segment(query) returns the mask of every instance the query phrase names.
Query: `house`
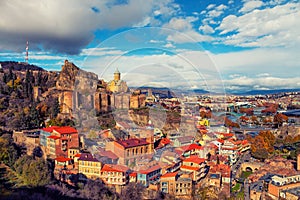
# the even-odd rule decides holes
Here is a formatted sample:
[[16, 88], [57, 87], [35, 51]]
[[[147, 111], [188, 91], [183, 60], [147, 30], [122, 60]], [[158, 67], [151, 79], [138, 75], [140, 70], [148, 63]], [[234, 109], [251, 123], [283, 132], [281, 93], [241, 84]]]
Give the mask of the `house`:
[[231, 180], [231, 168], [229, 165], [223, 164], [217, 164], [210, 166], [210, 168], [207, 180], [208, 184], [215, 187], [219, 190], [222, 190], [226, 196], [230, 196]]
[[176, 138], [174, 141], [174, 147], [178, 147], [192, 144], [194, 140], [194, 137], [192, 136], [183, 136]]
[[[55, 127], [50, 127], [42, 129], [41, 131], [42, 135], [40, 135], [41, 143], [41, 145], [46, 145], [46, 155], [51, 158], [55, 158], [60, 156], [67, 157], [70, 152], [71, 154], [69, 157], [72, 157], [79, 152], [79, 138], [78, 131], [75, 129], [69, 126], [61, 127], [53, 126]], [[45, 137], [47, 138], [46, 143], [45, 141]], [[72, 151], [69, 151], [69, 149], [72, 149]], [[50, 135], [48, 134], [51, 133]]]
[[173, 172], [167, 173], [161, 176], [160, 187], [161, 192], [166, 193], [164, 194], [169, 194], [173, 195], [177, 198], [182, 199], [191, 199], [193, 183], [192, 185], [192, 179], [189, 177], [182, 174], [181, 176], [177, 170], [177, 172]]
[[40, 139], [40, 144], [41, 146], [45, 146], [46, 148], [47, 144], [47, 139], [51, 134], [52, 133], [54, 128], [58, 128], [58, 126], [51, 126], [53, 127], [49, 127], [41, 129], [40, 130], [40, 137], [39, 135]]
[[159, 165], [155, 165], [145, 170], [141, 170], [137, 172], [137, 182], [139, 182], [145, 186], [146, 187], [147, 187], [151, 184], [155, 184], [160, 180], [161, 172], [161, 167]]
[[54, 158], [58, 156], [64, 156], [60, 154], [59, 147], [59, 141], [60, 137], [59, 136], [51, 135], [47, 137], [47, 143], [46, 141], [47, 146], [46, 151], [46, 155], [50, 158]]
[[100, 177], [104, 182], [105, 184], [110, 185], [115, 185], [113, 186], [120, 185], [118, 186], [126, 185], [129, 181], [129, 173], [130, 169], [127, 167], [122, 165], [108, 164], [104, 164], [100, 172]]
[[280, 191], [291, 189], [295, 188], [300, 187], [300, 174], [292, 176], [278, 176], [276, 175], [272, 177], [272, 181], [269, 183], [268, 188], [268, 193], [277, 198], [279, 198], [280, 194]]
[[196, 155], [203, 154], [204, 147], [194, 143], [193, 144], [182, 146], [175, 149], [175, 151], [179, 153], [179, 154], [185, 156], [183, 157], [188, 157], [192, 155]]
[[221, 145], [219, 152], [220, 155], [225, 155], [229, 157], [229, 160], [230, 164], [234, 164], [237, 160], [238, 158], [238, 154], [239, 150], [238, 146], [231, 141], [227, 140], [225, 140], [223, 145]]
[[200, 179], [204, 178], [207, 173], [206, 164], [205, 159], [203, 158], [198, 157], [197, 155], [193, 155], [188, 158], [184, 159], [181, 168], [180, 166], [180, 170], [185, 172], [193, 174], [192, 175], [193, 181], [197, 183], [198, 181], [199, 183]]
[[129, 182], [137, 182], [137, 172], [131, 172], [129, 175]]
[[119, 164], [126, 165], [128, 166], [136, 163], [136, 161], [148, 155], [153, 154], [154, 147], [153, 146], [153, 138], [149, 137], [151, 138], [142, 138], [140, 139], [136, 138], [132, 138], [125, 140], [120, 140], [106, 143], [106, 151], [110, 151], [117, 155], [119, 159]]
[[86, 178], [93, 179], [101, 178], [100, 177], [100, 173], [102, 165], [103, 164], [92, 155], [93, 154], [87, 153], [81, 153], [80, 157], [78, 159], [78, 170], [79, 174], [82, 174], [86, 176]]

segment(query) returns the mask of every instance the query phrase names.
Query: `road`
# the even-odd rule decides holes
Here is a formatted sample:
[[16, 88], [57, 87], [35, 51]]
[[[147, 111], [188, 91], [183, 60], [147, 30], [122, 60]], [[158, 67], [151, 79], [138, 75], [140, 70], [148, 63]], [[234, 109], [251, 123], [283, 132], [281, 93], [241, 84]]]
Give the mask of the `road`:
[[244, 199], [246, 200], [250, 200], [250, 182], [249, 184], [248, 179], [246, 179], [244, 183]]
[[237, 171], [238, 172], [240, 167], [242, 163], [249, 161], [251, 157], [250, 151], [248, 151], [244, 153], [236, 163], [231, 166], [232, 174], [232, 179], [235, 179], [237, 175]]

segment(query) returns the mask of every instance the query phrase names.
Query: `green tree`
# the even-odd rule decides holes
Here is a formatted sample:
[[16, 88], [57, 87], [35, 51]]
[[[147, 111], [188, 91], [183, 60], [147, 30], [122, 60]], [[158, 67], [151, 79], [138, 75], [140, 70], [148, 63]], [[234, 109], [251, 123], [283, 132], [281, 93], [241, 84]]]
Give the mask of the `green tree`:
[[42, 121], [39, 111], [38, 109], [37, 111], [35, 104], [30, 107], [30, 110], [29, 114], [28, 119], [30, 123], [29, 124], [29, 129], [36, 128], [37, 128], [41, 125], [40, 124]]
[[36, 83], [36, 86], [41, 86], [43, 78], [42, 76], [42, 72], [40, 71], [38, 71]]
[[126, 186], [124, 191], [123, 191], [121, 196], [121, 200], [131, 200], [133, 199], [138, 200], [142, 200], [143, 198], [143, 194], [145, 190], [145, 188], [142, 184], [138, 183], [133, 183], [131, 182]]
[[51, 172], [50, 168], [48, 164], [44, 159], [26, 155], [22, 157], [17, 160], [14, 166], [17, 172], [24, 184], [30, 187], [34, 187], [43, 186], [49, 184], [51, 180]]
[[11, 167], [15, 162], [18, 156], [18, 153], [15, 145], [12, 140], [11, 135], [7, 134], [5, 134], [0, 137], [0, 161], [7, 165]]
[[258, 149], [254, 152], [252, 152], [252, 156], [255, 158], [259, 159], [263, 161], [268, 158], [269, 154], [267, 150], [264, 148], [260, 148]]
[[117, 195], [107, 187], [103, 184], [101, 180], [97, 179], [98, 180], [88, 180], [86, 184], [84, 185], [83, 189], [79, 190], [80, 194], [80, 196], [79, 197], [87, 199], [97, 200], [98, 199], [117, 199]]
[[57, 116], [60, 112], [60, 107], [59, 103], [58, 98], [55, 98], [52, 103], [51, 106], [50, 110], [50, 114], [51, 118], [56, 118]]

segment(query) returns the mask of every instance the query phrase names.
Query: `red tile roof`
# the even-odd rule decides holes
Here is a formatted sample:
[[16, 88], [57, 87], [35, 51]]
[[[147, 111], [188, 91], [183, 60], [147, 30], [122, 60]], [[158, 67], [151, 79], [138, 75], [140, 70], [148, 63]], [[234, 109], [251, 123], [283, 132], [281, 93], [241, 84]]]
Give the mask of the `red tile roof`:
[[106, 164], [105, 164], [101, 170], [102, 171], [117, 172], [124, 172], [124, 173], [128, 171], [129, 169], [128, 167], [120, 165]]
[[133, 172], [128, 175], [131, 177], [136, 177], [137, 176], [137, 172]]
[[54, 130], [61, 134], [67, 134], [78, 133], [78, 132], [75, 128], [67, 126], [63, 127], [57, 127], [53, 128]]
[[205, 162], [205, 159], [203, 158], [201, 158], [196, 155], [191, 155], [191, 156], [187, 158], [182, 162], [191, 162], [199, 164]]
[[183, 166], [180, 167], [180, 169], [184, 170], [193, 171], [197, 171], [201, 168], [197, 167], [195, 167], [183, 165]]
[[76, 153], [78, 154], [74, 155], [74, 157], [80, 157], [82, 155], [80, 153]]
[[129, 148], [139, 146], [147, 145], [149, 144], [146, 140], [146, 138], [136, 139], [138, 138], [130, 138], [132, 139], [122, 140], [116, 141], [117, 143], [121, 145], [125, 148]]
[[72, 160], [69, 158], [62, 157], [58, 157], [54, 159], [58, 162], [64, 162]]
[[242, 145], [248, 144], [249, 143], [248, 140], [244, 140], [240, 143], [242, 143]]
[[167, 173], [161, 176], [161, 178], [175, 177], [178, 173], [178, 171], [176, 172]]
[[164, 139], [161, 139], [161, 144], [165, 145], [170, 143], [170, 139], [166, 138], [162, 138]]
[[217, 141], [223, 144], [224, 144], [224, 140], [222, 139], [217, 139]]
[[194, 143], [193, 144], [187, 145], [181, 147], [184, 151], [185, 152], [193, 150], [197, 150], [195, 149], [199, 150], [203, 150], [204, 148], [204, 147]]
[[60, 137], [55, 135], [50, 135], [52, 136], [48, 136], [48, 138], [56, 140], [56, 139], [60, 139]]
[[218, 165], [211, 166], [210, 171], [212, 173], [219, 173], [217, 172], [221, 173], [222, 176], [226, 177], [230, 177], [231, 170], [230, 166], [229, 166], [225, 164], [216, 164]]
[[157, 165], [153, 166], [145, 170], [140, 170], [139, 173], [142, 174], [148, 174], [154, 171], [161, 169], [160, 165]]
[[232, 133], [220, 133], [225, 137], [231, 137], [235, 135]]
[[51, 133], [52, 132], [54, 128], [58, 128], [58, 126], [50, 126], [52, 127], [47, 127], [42, 129], [43, 131]]

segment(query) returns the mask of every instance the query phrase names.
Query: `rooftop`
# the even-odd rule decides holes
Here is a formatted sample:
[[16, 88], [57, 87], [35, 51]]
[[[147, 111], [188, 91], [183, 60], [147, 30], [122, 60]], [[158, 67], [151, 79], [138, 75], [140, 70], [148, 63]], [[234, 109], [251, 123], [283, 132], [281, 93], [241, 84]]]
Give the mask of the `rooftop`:
[[48, 132], [51, 133], [53, 132], [54, 128], [60, 128], [57, 126], [50, 126], [52, 127], [47, 127], [42, 129], [42, 131]]
[[200, 156], [195, 155], [191, 155], [191, 156], [187, 158], [182, 162], [191, 162], [195, 163], [200, 164], [204, 162], [205, 162], [206, 159], [202, 158], [198, 157]]
[[55, 140], [61, 138], [59, 136], [51, 135], [46, 138], [53, 139]]
[[155, 165], [145, 170], [140, 170], [139, 173], [142, 174], [147, 174], [157, 170], [161, 169], [160, 165]]
[[54, 159], [58, 162], [66, 162], [72, 160], [69, 158], [62, 157], [58, 157]]
[[147, 145], [149, 144], [146, 140], [146, 138], [136, 139], [138, 138], [132, 138], [130, 139], [124, 140], [120, 140], [116, 141], [117, 143], [121, 145], [125, 148], [129, 148], [139, 146]]
[[98, 162], [100, 161], [95, 158], [95, 156], [94, 158], [92, 154], [88, 153], [82, 153], [80, 156], [81, 157], [77, 160], [87, 161]]
[[78, 132], [75, 128], [67, 126], [63, 127], [55, 127], [52, 129], [61, 134], [67, 134], [78, 133]]
[[172, 177], [176, 177], [176, 176], [178, 173], [178, 171], [176, 172], [167, 173], [161, 176], [161, 178], [167, 178]]
[[118, 172], [124, 172], [124, 173], [128, 171], [129, 169], [128, 167], [121, 165], [105, 164], [101, 170], [102, 171]]

